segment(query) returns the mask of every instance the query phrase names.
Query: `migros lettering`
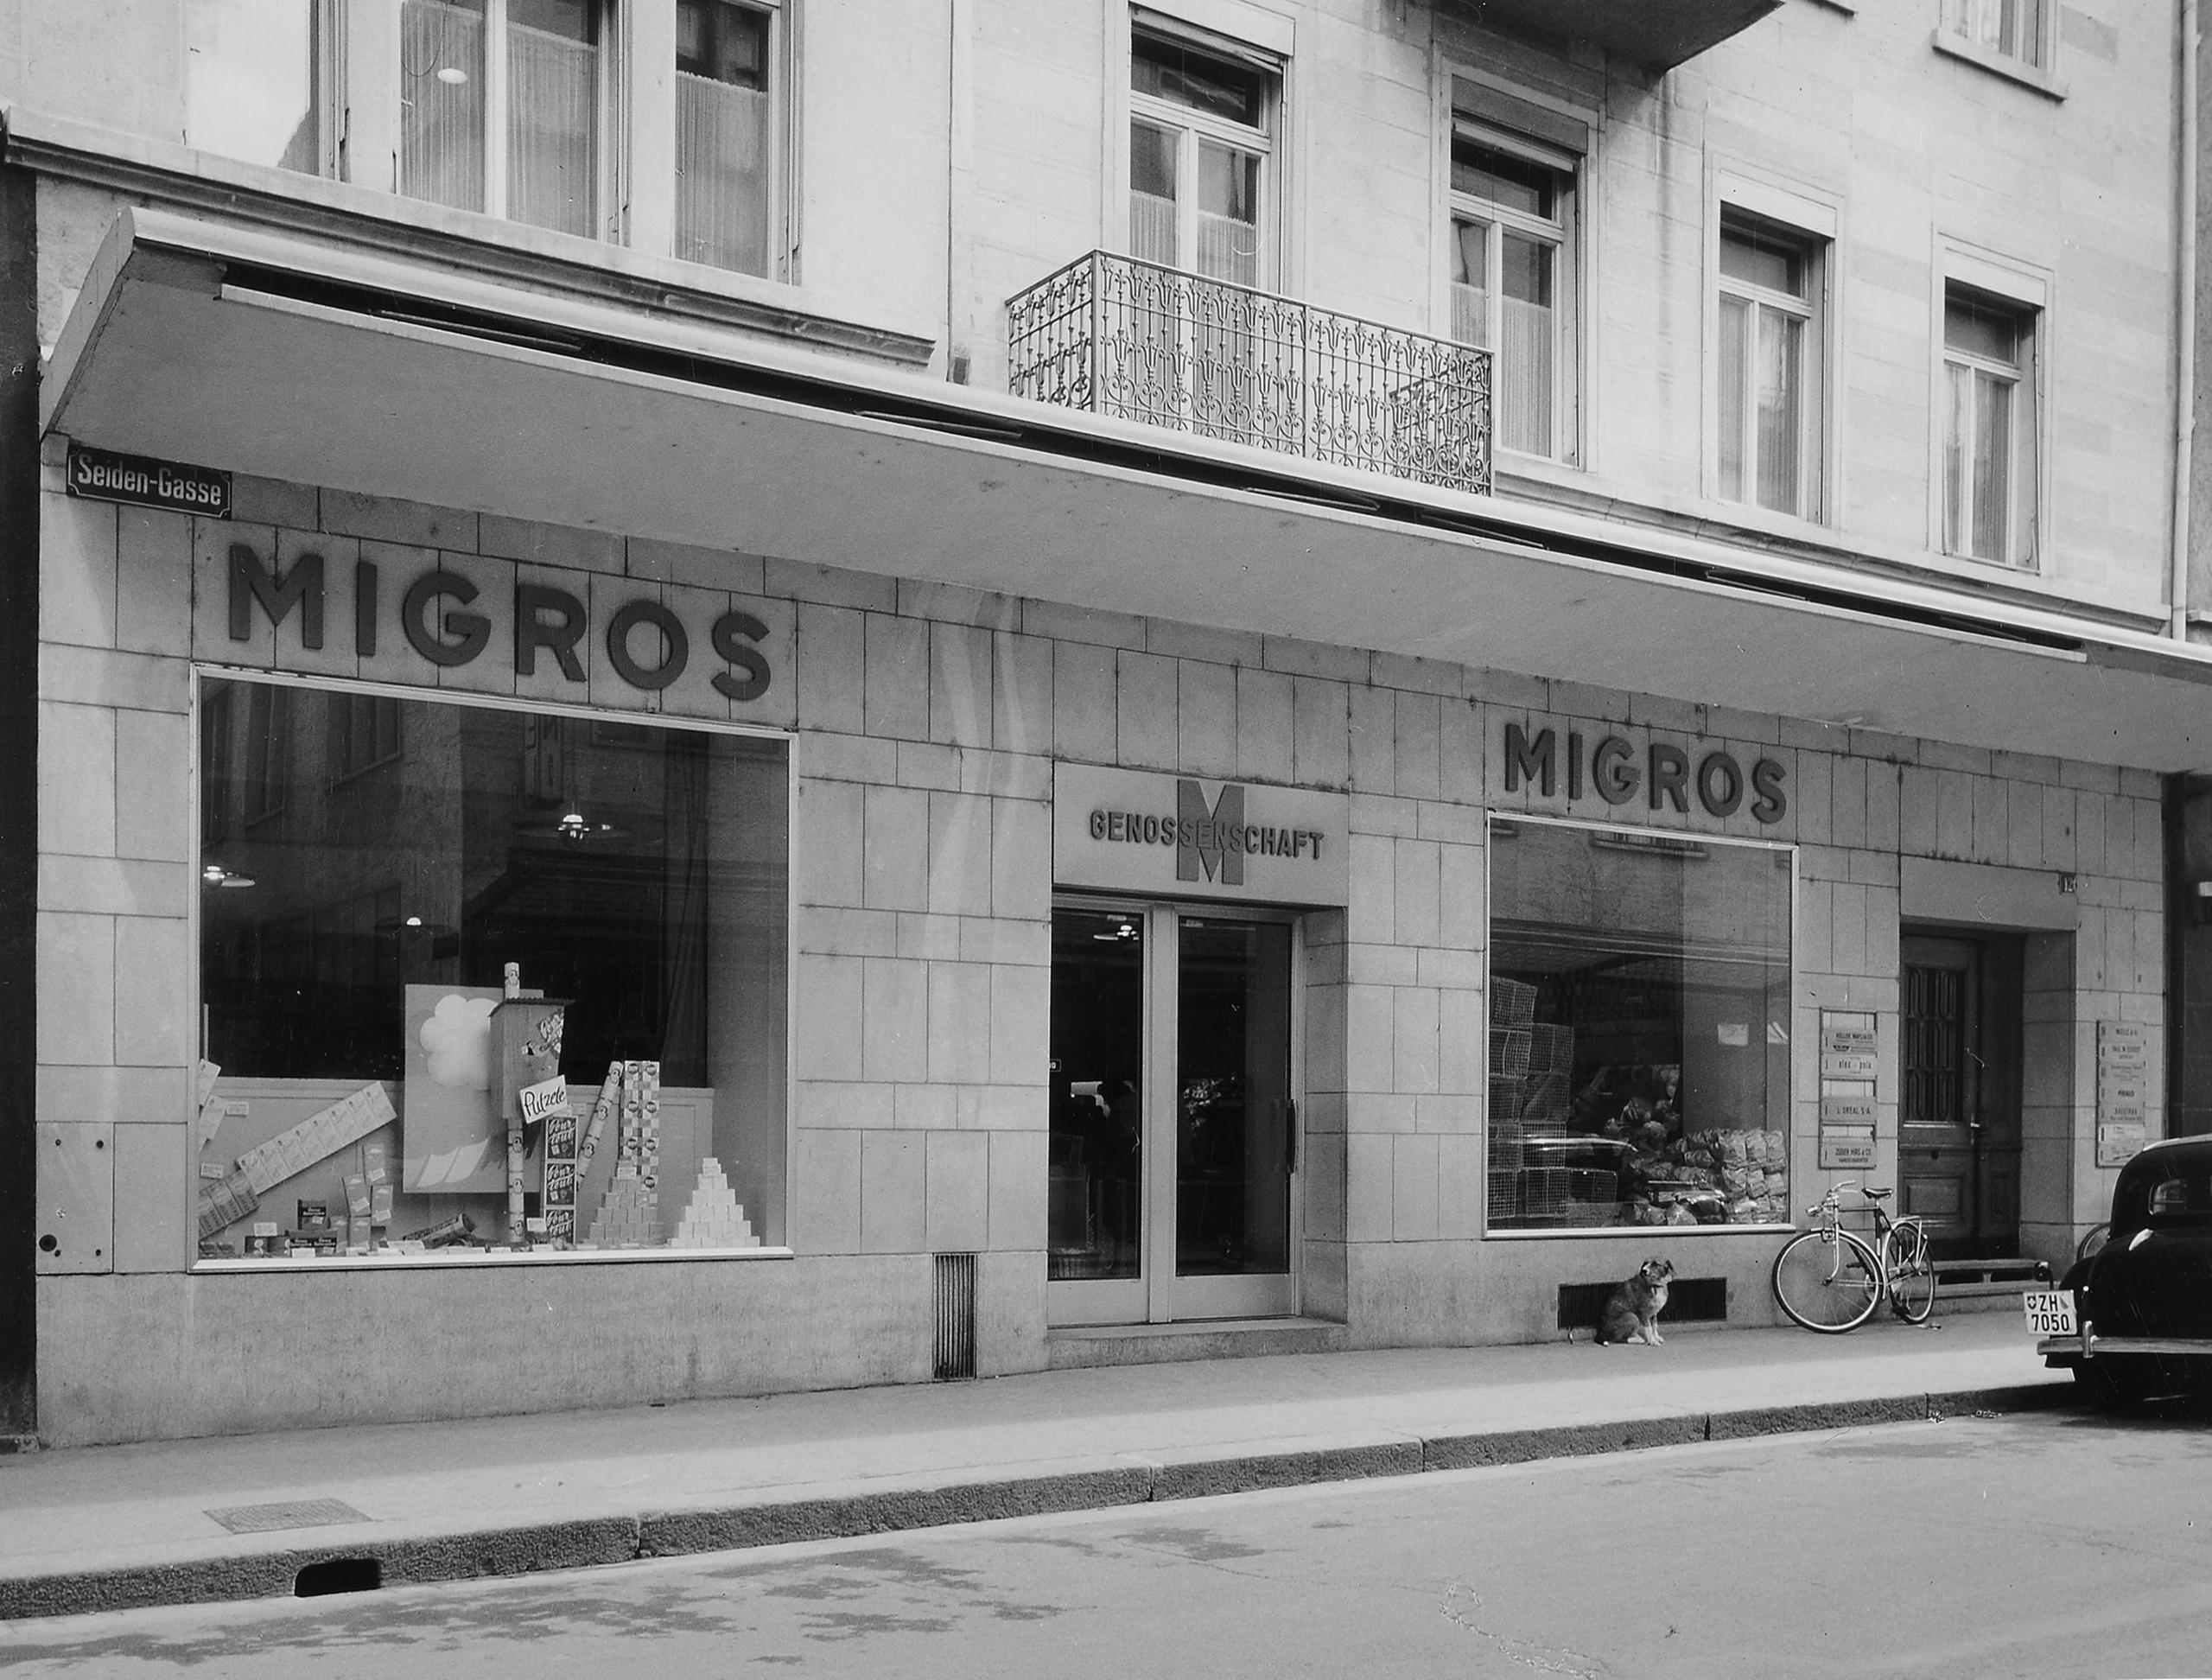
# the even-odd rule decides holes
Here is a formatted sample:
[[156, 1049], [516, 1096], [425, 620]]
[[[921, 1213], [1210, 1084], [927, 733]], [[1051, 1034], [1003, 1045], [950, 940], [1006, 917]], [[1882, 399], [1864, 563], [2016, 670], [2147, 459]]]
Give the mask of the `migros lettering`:
[[1558, 797], [1562, 780], [1569, 802], [1593, 792], [1607, 805], [1625, 805], [1643, 792], [1649, 811], [1669, 808], [1687, 815], [1692, 797], [1707, 815], [1724, 819], [1744, 809], [1763, 826], [1779, 823], [1788, 811], [1787, 767], [1777, 760], [1760, 756], [1746, 767], [1725, 748], [1694, 752], [1671, 743], [1651, 741], [1640, 754], [1628, 739], [1609, 733], [1586, 748], [1586, 736], [1579, 731], [1567, 731], [1563, 753], [1559, 731], [1547, 725], [1532, 735], [1519, 722], [1506, 723], [1502, 743], [1506, 793], [1533, 786], [1544, 798]]
[[[440, 669], [466, 666], [482, 656], [491, 642], [493, 622], [478, 583], [460, 573], [435, 564], [415, 576], [398, 594], [397, 626], [414, 652]], [[324, 646], [327, 565], [321, 554], [302, 552], [279, 573], [243, 543], [231, 544], [228, 556], [228, 633], [232, 640], [251, 640], [256, 606], [273, 627], [297, 613], [302, 645], [314, 651]], [[626, 685], [647, 693], [666, 689], [684, 675], [694, 657], [692, 633], [680, 615], [653, 595], [641, 595], [614, 605], [601, 632], [607, 664]], [[588, 675], [579, 649], [592, 629], [590, 610], [582, 595], [547, 582], [517, 581], [511, 594], [512, 660], [518, 677], [535, 677], [544, 655], [567, 681], [583, 684]], [[769, 691], [774, 675], [763, 647], [769, 628], [751, 613], [732, 608], [713, 619], [705, 640], [721, 666], [709, 678], [715, 689], [733, 702], [750, 702]], [[353, 567], [354, 652], [365, 659], [378, 654], [385, 585], [379, 565], [363, 559]]]

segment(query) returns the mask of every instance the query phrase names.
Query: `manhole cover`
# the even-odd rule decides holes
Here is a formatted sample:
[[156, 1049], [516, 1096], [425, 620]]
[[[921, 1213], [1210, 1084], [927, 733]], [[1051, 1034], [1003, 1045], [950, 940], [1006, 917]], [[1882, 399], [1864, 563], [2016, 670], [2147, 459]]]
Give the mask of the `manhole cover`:
[[209, 1510], [205, 1514], [234, 1534], [253, 1533], [370, 1521], [365, 1515], [340, 1499], [324, 1499], [280, 1502]]

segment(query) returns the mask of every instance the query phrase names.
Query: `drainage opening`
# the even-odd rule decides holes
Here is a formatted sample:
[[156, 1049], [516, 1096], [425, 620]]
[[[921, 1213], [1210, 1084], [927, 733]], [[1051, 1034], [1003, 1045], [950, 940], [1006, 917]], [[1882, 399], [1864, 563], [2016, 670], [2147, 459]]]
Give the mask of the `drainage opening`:
[[971, 1378], [976, 1375], [975, 1309], [976, 1257], [972, 1254], [940, 1254], [934, 1257], [936, 1309], [933, 1374], [937, 1380]]
[[[1670, 1283], [1669, 1301], [1660, 1316], [1662, 1334], [1669, 1324], [1682, 1322], [1725, 1322], [1727, 1317], [1726, 1278], [1675, 1278]], [[1597, 1327], [1605, 1302], [1618, 1286], [1618, 1282], [1559, 1285], [1558, 1327], [1561, 1331]]]
[[329, 1559], [303, 1566], [296, 1574], [294, 1595], [303, 1598], [376, 1590], [381, 1587], [381, 1561], [372, 1557], [345, 1557]]

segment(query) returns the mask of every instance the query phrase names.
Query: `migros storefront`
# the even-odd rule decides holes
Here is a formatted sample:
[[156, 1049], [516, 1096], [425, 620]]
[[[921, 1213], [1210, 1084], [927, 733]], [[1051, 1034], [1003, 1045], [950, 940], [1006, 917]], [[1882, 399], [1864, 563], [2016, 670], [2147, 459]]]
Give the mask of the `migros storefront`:
[[[1086, 574], [1028, 545], [1040, 522], [975, 523], [950, 444], [722, 391], [660, 391], [679, 429], [749, 402], [731, 483], [652, 482], [652, 442], [603, 464], [630, 388], [607, 369], [438, 341], [302, 307], [237, 321], [219, 287], [166, 295], [178, 251], [222, 269], [223, 239], [143, 215], [115, 235], [103, 329], [73, 326], [48, 413], [41, 525], [39, 1428], [61, 1442], [609, 1404], [1227, 1352], [1553, 1338], [1649, 1254], [1674, 1261], [1681, 1322], [1773, 1323], [1766, 1269], [1806, 1204], [1837, 1177], [1895, 1181], [1950, 1254], [2059, 1256], [2157, 1109], [2164, 994], [2160, 803], [2154, 773], [1702, 704], [1332, 640], [1066, 603]], [[868, 546], [798, 461], [826, 427], [893, 462], [861, 488], [913, 527], [1025, 556], [1033, 590], [957, 582], [889, 537]], [[581, 393], [575, 452], [556, 468], [504, 448], [467, 403], [546, 403], [541, 377]], [[2141, 1106], [2100, 1101], [2100, 1071], [2146, 1068]], [[1317, 519], [1303, 534], [1355, 557], [1385, 538]], [[307, 388], [302, 355], [388, 387]], [[223, 500], [158, 506], [162, 466]], [[1191, 506], [1191, 563], [1206, 555], [1206, 521], [1262, 516]], [[369, 423], [412, 391], [420, 436]]]

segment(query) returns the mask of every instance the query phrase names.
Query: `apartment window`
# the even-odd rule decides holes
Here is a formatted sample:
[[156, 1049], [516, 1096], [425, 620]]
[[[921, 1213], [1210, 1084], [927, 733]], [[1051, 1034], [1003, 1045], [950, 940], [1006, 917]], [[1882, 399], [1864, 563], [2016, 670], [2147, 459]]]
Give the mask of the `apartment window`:
[[1130, 253], [1141, 260], [1191, 270], [1209, 278], [1255, 287], [1268, 283], [1273, 110], [1281, 73], [1255, 54], [1249, 56], [1140, 29], [1133, 36], [1129, 155]]
[[607, 7], [598, 0], [401, 0], [400, 190], [405, 195], [589, 238], [601, 235], [612, 98]]
[[329, 774], [334, 785], [395, 760], [399, 757], [401, 703], [395, 697], [362, 695], [334, 695], [329, 703]]
[[201, 830], [202, 844], [212, 844], [228, 837], [233, 830], [237, 801], [235, 713], [232, 693], [226, 690], [209, 696], [202, 706], [200, 722], [200, 755]]
[[1724, 215], [1719, 238], [1718, 320], [1718, 493], [1721, 500], [1809, 519], [1819, 518], [1822, 352], [1820, 311], [1825, 242], [1769, 223]]
[[188, 0], [184, 12], [186, 144], [233, 158], [311, 174], [330, 174], [334, 162], [334, 129], [329, 97], [335, 39], [330, 7], [321, 0]]
[[2036, 386], [2034, 366], [2037, 311], [2018, 303], [1952, 283], [1945, 290], [1942, 461], [1944, 546], [1946, 552], [2013, 566], [2031, 567], [2037, 559]]
[[251, 825], [281, 814], [288, 803], [291, 748], [292, 690], [284, 687], [260, 686], [249, 690], [245, 744], [245, 820]]
[[761, 277], [771, 273], [776, 203], [775, 70], [780, 20], [774, 8], [734, 0], [678, 0], [677, 16], [675, 254], [682, 258]]
[[2045, 43], [2046, 0], [1943, 0], [1943, 30], [1974, 46], [2031, 67], [2044, 67], [2048, 55]]
[[1573, 453], [1573, 401], [1576, 386], [1575, 161], [1460, 124], [1452, 148], [1452, 331], [1455, 339], [1493, 352], [1493, 427], [1499, 445], [1533, 455], [1563, 457]]

